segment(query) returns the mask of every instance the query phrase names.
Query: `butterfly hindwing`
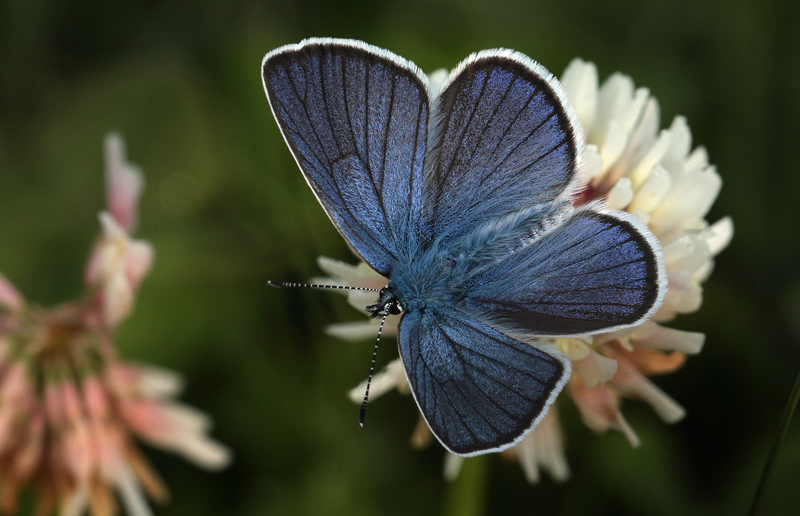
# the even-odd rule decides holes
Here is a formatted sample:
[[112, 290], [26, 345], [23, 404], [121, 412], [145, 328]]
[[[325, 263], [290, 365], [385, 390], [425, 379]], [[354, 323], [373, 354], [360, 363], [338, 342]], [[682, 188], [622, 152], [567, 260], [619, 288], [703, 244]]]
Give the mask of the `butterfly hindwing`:
[[434, 236], [448, 235], [451, 239], [467, 233], [490, 221], [532, 206], [552, 203], [556, 198], [572, 191], [583, 146], [579, 127], [560, 85], [542, 66], [519, 53], [505, 50], [481, 52], [467, 59], [454, 70], [432, 107], [430, 149], [426, 171], [426, 210]]
[[441, 307], [405, 314], [400, 324], [398, 342], [402, 361], [416, 401], [426, 421], [436, 437], [451, 452], [466, 456], [502, 450], [518, 442], [538, 423], [569, 377], [571, 363], [557, 352], [547, 353], [530, 345], [519, 342], [451, 307]]
[[465, 302], [470, 311], [487, 315], [496, 326], [533, 335], [572, 335], [609, 331], [638, 323], [650, 317], [659, 306], [664, 296], [666, 283], [663, 259], [652, 236], [637, 218], [621, 212], [586, 209], [573, 212], [527, 245], [503, 258], [470, 279]]
[[334, 224], [359, 255], [377, 271], [386, 276], [397, 260], [408, 260], [417, 244], [422, 194], [422, 170], [426, 149], [428, 110], [427, 79], [413, 64], [383, 50], [352, 40], [315, 39], [277, 49], [265, 56], [262, 67], [264, 85], [272, 110], [284, 136], [307, 181]]

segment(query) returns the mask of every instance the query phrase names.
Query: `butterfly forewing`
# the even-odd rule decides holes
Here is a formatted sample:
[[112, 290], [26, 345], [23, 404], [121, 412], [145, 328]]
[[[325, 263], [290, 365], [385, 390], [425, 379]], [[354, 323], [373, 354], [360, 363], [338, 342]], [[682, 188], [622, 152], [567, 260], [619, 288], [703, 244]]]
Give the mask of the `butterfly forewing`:
[[400, 323], [398, 339], [401, 357], [415, 398], [424, 417], [437, 439], [451, 452], [467, 456], [501, 450], [516, 443], [539, 422], [569, 376], [570, 362], [557, 353], [551, 354], [513, 339], [451, 307], [441, 307], [405, 315]]
[[274, 114], [293, 154], [313, 191], [337, 228], [362, 258], [381, 274], [387, 275], [397, 260], [409, 260], [418, 244], [422, 191], [422, 169], [426, 148], [428, 113], [427, 79], [413, 64], [377, 48], [348, 40], [310, 40], [273, 51], [265, 57], [262, 67], [264, 86]]
[[582, 150], [579, 131], [559, 85], [545, 69], [520, 53], [508, 51], [484, 51], [466, 60], [455, 69], [433, 107], [429, 157], [426, 166], [426, 208], [434, 236], [456, 237], [470, 232], [490, 221], [532, 206], [551, 203], [574, 185], [577, 164]]

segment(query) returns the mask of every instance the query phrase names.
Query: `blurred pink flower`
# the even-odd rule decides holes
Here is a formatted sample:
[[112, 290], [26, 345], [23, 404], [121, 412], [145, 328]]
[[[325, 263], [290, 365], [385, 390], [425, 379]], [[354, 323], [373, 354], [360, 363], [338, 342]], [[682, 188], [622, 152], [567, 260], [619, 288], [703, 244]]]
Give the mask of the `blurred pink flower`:
[[89, 257], [85, 275], [86, 296], [48, 310], [28, 303], [6, 278], [0, 275], [0, 512], [16, 513], [19, 490], [31, 484], [38, 494], [36, 514], [45, 515], [56, 511], [65, 516], [85, 514], [112, 515], [119, 512], [115, 492], [127, 513], [138, 516], [151, 514], [145, 495], [158, 503], [168, 499], [167, 489], [135, 445], [134, 437], [181, 455], [203, 467], [214, 469], [226, 466], [231, 458], [227, 449], [207, 436], [211, 422], [206, 416], [171, 399], [179, 394], [183, 384], [176, 373], [120, 360], [113, 345], [113, 331], [132, 311], [137, 288], [148, 272], [154, 256], [150, 243], [131, 239], [130, 233], [135, 226], [142, 183], [141, 173], [125, 161], [124, 144], [117, 135], [106, 138], [107, 210], [100, 213], [101, 233]]

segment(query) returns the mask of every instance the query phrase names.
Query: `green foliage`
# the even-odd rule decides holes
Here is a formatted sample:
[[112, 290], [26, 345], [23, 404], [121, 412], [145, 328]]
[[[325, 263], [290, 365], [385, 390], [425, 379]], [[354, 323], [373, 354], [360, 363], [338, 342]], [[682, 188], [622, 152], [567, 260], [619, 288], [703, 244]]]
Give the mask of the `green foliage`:
[[[791, 25], [790, 3], [671, 2], [534, 2], [357, 0], [116, 2], [7, 0], [0, 7], [0, 269], [32, 300], [49, 306], [76, 295], [103, 201], [102, 137], [116, 130], [127, 140], [129, 159], [143, 168], [147, 180], [138, 235], [156, 245], [155, 269], [143, 284], [135, 314], [121, 327], [118, 340], [123, 355], [182, 371], [188, 380], [185, 401], [211, 414], [217, 423], [213, 435], [233, 448], [236, 460], [224, 473], [207, 473], [159, 451], [145, 450], [173, 491], [173, 501], [157, 514], [346, 515], [465, 514], [456, 495], [484, 505], [489, 514], [745, 514], [800, 361], [800, 271], [796, 207], [800, 176], [797, 171], [799, 34]], [[266, 51], [313, 35], [360, 38], [410, 58], [427, 71], [452, 66], [473, 50], [502, 46], [520, 49], [559, 75], [573, 56], [595, 61], [603, 78], [622, 70], [661, 101], [663, 127], [678, 113], [688, 116], [695, 143], [706, 146], [723, 179], [723, 190], [709, 220], [731, 214], [737, 227], [732, 245], [719, 259], [699, 313], [678, 318], [672, 326], [707, 333], [706, 348], [679, 372], [655, 381], [689, 410], [687, 420], [669, 427], [639, 403], [624, 406], [643, 446], [632, 450], [619, 433], [599, 437], [583, 427], [569, 404], [564, 406], [572, 481], [560, 486], [545, 478], [539, 486], [528, 486], [518, 465], [491, 456], [464, 472], [469, 476], [452, 487], [441, 478], [443, 453], [437, 445], [419, 453], [407, 445], [417, 417], [411, 398], [392, 394], [370, 404], [367, 428], [357, 429], [358, 408], [344, 394], [367, 374], [372, 343], [343, 343], [323, 335], [325, 324], [359, 317], [339, 295], [315, 291], [279, 291], [266, 287], [266, 280], [303, 280], [319, 274], [314, 261], [319, 254], [353, 260], [302, 179], [278, 132], [262, 90], [258, 67]], [[796, 515], [800, 499], [795, 485], [800, 469], [800, 433], [791, 426], [762, 503], [763, 515]], [[379, 354], [379, 368], [396, 355], [388, 338]]]

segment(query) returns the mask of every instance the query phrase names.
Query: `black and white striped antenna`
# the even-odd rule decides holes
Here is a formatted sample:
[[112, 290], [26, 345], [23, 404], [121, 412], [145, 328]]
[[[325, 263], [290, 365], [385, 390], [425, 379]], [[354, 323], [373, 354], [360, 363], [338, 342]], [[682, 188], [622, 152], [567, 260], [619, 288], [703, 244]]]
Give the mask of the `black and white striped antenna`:
[[341, 285], [328, 285], [316, 284], [294, 283], [287, 282], [267, 281], [268, 285], [279, 288], [307, 288], [330, 289], [352, 290], [369, 291], [380, 292], [380, 289], [361, 287], [356, 287]]
[[359, 427], [363, 429], [371, 382], [373, 377], [379, 343], [381, 338], [382, 330], [386, 319], [388, 315], [384, 315], [381, 321], [374, 349], [368, 378], [364, 396], [359, 414]]
[[[384, 315], [381, 321], [372, 357], [368, 379], [363, 400], [359, 414], [359, 427], [363, 428], [371, 383], [374, 373], [378, 348], [382, 332], [387, 315]], [[330, 285], [267, 281], [268, 285], [279, 288], [307, 288], [330, 289], [353, 290], [380, 292], [380, 289], [339, 285]]]

